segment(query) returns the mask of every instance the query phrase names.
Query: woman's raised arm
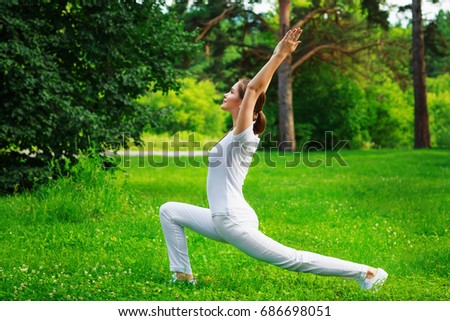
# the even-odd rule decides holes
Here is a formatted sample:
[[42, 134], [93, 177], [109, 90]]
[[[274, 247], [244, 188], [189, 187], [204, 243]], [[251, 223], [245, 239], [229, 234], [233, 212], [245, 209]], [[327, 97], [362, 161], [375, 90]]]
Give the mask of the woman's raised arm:
[[236, 135], [243, 131], [253, 123], [253, 112], [255, 104], [260, 94], [266, 91], [275, 72], [287, 56], [295, 50], [300, 42], [298, 40], [302, 32], [303, 31], [299, 28], [293, 30], [289, 30], [277, 45], [270, 59], [250, 82], [247, 87], [240, 109], [234, 134]]

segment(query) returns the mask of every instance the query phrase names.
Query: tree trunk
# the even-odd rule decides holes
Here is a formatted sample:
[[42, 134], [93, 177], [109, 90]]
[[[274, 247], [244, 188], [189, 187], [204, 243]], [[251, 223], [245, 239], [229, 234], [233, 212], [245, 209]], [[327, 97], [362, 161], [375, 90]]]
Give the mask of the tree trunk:
[[414, 139], [414, 148], [431, 148], [430, 140], [427, 105], [426, 92], [426, 79], [424, 53], [424, 37], [422, 27], [422, 23], [421, 0], [412, 0], [413, 28], [412, 42], [413, 64], [414, 95], [415, 107], [415, 120], [414, 128], [415, 132]]
[[[292, 74], [291, 69], [292, 57], [290, 54], [280, 66], [277, 72], [278, 78], [279, 117], [279, 149], [285, 151], [294, 151], [296, 148], [294, 124], [292, 94]], [[279, 35], [281, 39], [290, 27], [290, 0], [279, 0], [280, 20]]]

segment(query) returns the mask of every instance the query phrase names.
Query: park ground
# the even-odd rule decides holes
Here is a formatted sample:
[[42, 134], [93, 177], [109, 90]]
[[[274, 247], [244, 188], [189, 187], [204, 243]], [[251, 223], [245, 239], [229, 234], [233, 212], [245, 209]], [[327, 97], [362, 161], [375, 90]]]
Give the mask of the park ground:
[[207, 206], [205, 181], [207, 172], [205, 158], [189, 159], [130, 157], [112, 177], [89, 161], [80, 162], [78, 178], [65, 178], [32, 192], [0, 197], [1, 222], [0, 227], [0, 300], [317, 300], [450, 300], [450, 205], [450, 150], [362, 150], [339, 152], [346, 165], [339, 164], [332, 155], [321, 152], [311, 154], [309, 159], [321, 161], [317, 167], [307, 166], [292, 154], [281, 155], [272, 153], [270, 163], [264, 153], [258, 152], [256, 159], [260, 160], [250, 170], [244, 186], [244, 194], [259, 216], [260, 229], [269, 236], [288, 246], [383, 268], [391, 274], [380, 292], [361, 291], [355, 282], [336, 278], [294, 273], [254, 260], [229, 245], [212, 241], [192, 232], [187, 232], [191, 261], [198, 283], [195, 287], [182, 284], [170, 285], [167, 254], [158, 214], [160, 205], [169, 200]]

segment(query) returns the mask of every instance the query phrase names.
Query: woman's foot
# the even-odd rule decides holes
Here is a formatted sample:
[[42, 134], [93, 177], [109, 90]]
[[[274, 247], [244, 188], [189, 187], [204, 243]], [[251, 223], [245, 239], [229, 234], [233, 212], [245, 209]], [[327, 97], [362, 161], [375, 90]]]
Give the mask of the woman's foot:
[[193, 276], [192, 274], [186, 274], [181, 272], [177, 272], [172, 275], [172, 280], [169, 282], [171, 283], [186, 282], [193, 285], [197, 284], [196, 280]]
[[187, 274], [180, 272], [176, 272], [176, 278], [180, 281], [185, 281], [185, 280], [189, 281], [195, 278], [193, 276], [192, 274]]
[[376, 269], [372, 268], [369, 268], [369, 269], [364, 280], [358, 281], [358, 283], [363, 290], [367, 290], [372, 289], [375, 291], [378, 291], [386, 280], [388, 276], [388, 273], [384, 271], [384, 270], [380, 268]]
[[368, 272], [367, 270], [366, 277], [364, 278], [369, 279], [373, 279], [371, 278], [375, 277], [376, 274], [378, 269], [377, 269], [370, 267], [369, 266]]

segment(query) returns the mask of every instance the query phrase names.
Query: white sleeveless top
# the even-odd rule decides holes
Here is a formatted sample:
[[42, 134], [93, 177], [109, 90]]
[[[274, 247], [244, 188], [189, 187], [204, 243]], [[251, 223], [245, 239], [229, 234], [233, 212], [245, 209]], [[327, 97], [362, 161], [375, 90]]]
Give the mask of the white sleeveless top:
[[259, 137], [253, 133], [253, 123], [247, 129], [235, 136], [234, 135], [234, 130], [230, 131], [225, 137], [210, 150], [208, 160], [207, 193], [210, 209], [212, 214], [219, 213], [229, 213], [234, 211], [253, 210], [244, 198], [242, 191], [242, 187], [254, 154], [260, 141]]

